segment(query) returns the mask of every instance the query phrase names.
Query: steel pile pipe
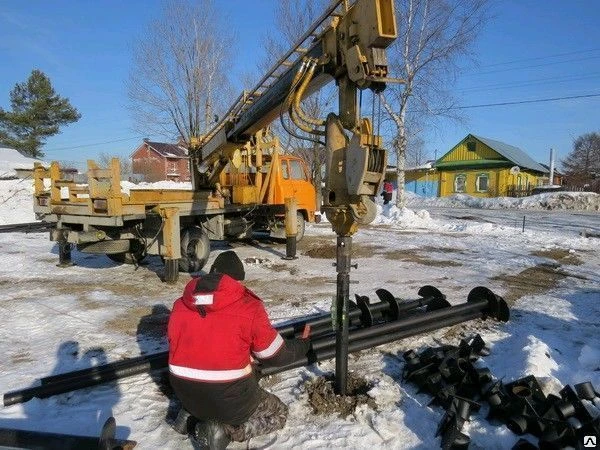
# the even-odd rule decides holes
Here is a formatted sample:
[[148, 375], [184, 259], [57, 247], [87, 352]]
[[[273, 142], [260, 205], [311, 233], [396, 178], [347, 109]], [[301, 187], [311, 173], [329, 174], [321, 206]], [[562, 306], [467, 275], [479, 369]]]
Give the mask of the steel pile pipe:
[[91, 377], [99, 382], [106, 381], [111, 381], [115, 378], [109, 378], [113, 375], [120, 375], [119, 377], [131, 376], [148, 371], [156, 370], [165, 367], [168, 363], [168, 352], [159, 352], [159, 353], [144, 355], [115, 362], [64, 373], [40, 378], [41, 385], [44, 386], [82, 377]]
[[[481, 313], [473, 312], [463, 316], [453, 316], [437, 322], [427, 322], [413, 328], [399, 330], [391, 334], [376, 335], [362, 339], [353, 339], [352, 333], [350, 336], [349, 352], [352, 353], [392, 342], [398, 340], [447, 327], [482, 317]], [[330, 359], [335, 358], [335, 350], [333, 346], [323, 346], [319, 349], [314, 351], [314, 355], [308, 356], [287, 366], [279, 367], [266, 367], [260, 369], [260, 376], [268, 376]]]
[[99, 437], [93, 437], [16, 429], [0, 428], [0, 448], [15, 449], [19, 448], [28, 449], [61, 450], [100, 449], [98, 450], [131, 450], [137, 445], [136, 441], [117, 439], [115, 438], [116, 428], [116, 423], [114, 417], [109, 417], [103, 426]]
[[[431, 312], [419, 317], [411, 317], [406, 319], [352, 332], [349, 336], [349, 352], [354, 352], [446, 327], [474, 319], [491, 317], [499, 321], [505, 322], [509, 320], [509, 311], [506, 302], [487, 288], [477, 287], [470, 292], [467, 303], [442, 310]], [[335, 354], [334, 347], [330, 339], [320, 340], [313, 343], [313, 354], [284, 367], [268, 367], [260, 368], [260, 373], [263, 377], [333, 358]]]
[[[161, 352], [153, 354], [144, 355], [98, 366], [46, 377], [40, 379], [42, 386], [66, 381], [70, 379], [75, 380], [82, 377], [90, 377], [99, 384], [123, 377], [136, 375], [147, 371], [163, 369], [168, 366], [168, 352]], [[288, 324], [275, 327], [283, 337], [292, 337], [302, 331], [307, 323], [313, 328], [313, 335], [316, 339], [320, 339], [333, 332], [331, 314], [323, 314], [309, 318], [303, 318]], [[364, 297], [357, 296], [357, 304], [368, 304], [360, 307], [354, 304], [349, 314], [350, 320], [370, 321], [362, 317], [369, 313], [370, 317], [379, 312], [384, 320], [386, 315], [394, 314], [390, 311], [394, 304], [388, 300], [375, 303], [367, 303]], [[406, 311], [438, 301], [444, 301], [445, 296], [436, 290], [440, 295], [426, 297], [421, 299], [404, 302], [392, 298], [398, 306], [398, 311]], [[423, 286], [418, 293], [431, 292], [427, 289], [435, 289], [429, 286]], [[365, 308], [368, 308], [368, 313], [365, 313]]]
[[[509, 313], [505, 301], [486, 288], [478, 287], [471, 291], [466, 304], [445, 308], [420, 315], [410, 316], [394, 322], [387, 322], [367, 328], [352, 330], [349, 334], [349, 351], [353, 352], [407, 337], [474, 319], [490, 317], [507, 322]], [[35, 397], [43, 398], [112, 381], [129, 376], [156, 370], [164, 370], [168, 365], [168, 352], [160, 352], [72, 372], [42, 378], [42, 385], [4, 394], [4, 407], [27, 401]], [[335, 356], [335, 336], [323, 336], [313, 339], [313, 355], [286, 367], [260, 369], [261, 374], [266, 375], [299, 367], [323, 360], [329, 359]], [[284, 336], [301, 330], [306, 323], [324, 323], [325, 316], [318, 316], [313, 319], [305, 319], [277, 328]], [[375, 310], [386, 311], [382, 302], [370, 306], [378, 305]], [[362, 313], [359, 309], [353, 309], [352, 314]], [[420, 303], [417, 299], [413, 304]]]
[[168, 352], [162, 353], [139, 358], [131, 358], [136, 361], [134, 365], [130, 360], [121, 361], [117, 363], [109, 364], [66, 374], [59, 375], [52, 377], [53, 381], [37, 386], [10, 392], [4, 394], [3, 399], [4, 406], [8, 406], [19, 403], [25, 402], [35, 397], [40, 398], [46, 398], [51, 396], [76, 390], [116, 380], [117, 379], [165, 368], [168, 364]]

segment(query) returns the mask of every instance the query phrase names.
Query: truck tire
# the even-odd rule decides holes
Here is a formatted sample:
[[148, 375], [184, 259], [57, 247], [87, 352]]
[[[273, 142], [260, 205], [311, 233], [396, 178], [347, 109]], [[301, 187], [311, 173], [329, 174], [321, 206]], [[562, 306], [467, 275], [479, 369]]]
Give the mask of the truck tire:
[[146, 255], [144, 245], [138, 240], [131, 240], [129, 252], [108, 254], [106, 255], [113, 261], [122, 264], [137, 264], [143, 260]]
[[[300, 211], [297, 214], [297, 229], [298, 227], [296, 238], [296, 242], [300, 242], [304, 235], [305, 231], [306, 223], [303, 215]], [[274, 230], [272, 228], [270, 231], [270, 235], [272, 238], [286, 240], [285, 226], [281, 226]]]
[[193, 227], [182, 230], [181, 239], [181, 252], [182, 256], [179, 260], [179, 271], [190, 273], [200, 271], [204, 266], [209, 258], [210, 250], [210, 241], [207, 234], [197, 227]]

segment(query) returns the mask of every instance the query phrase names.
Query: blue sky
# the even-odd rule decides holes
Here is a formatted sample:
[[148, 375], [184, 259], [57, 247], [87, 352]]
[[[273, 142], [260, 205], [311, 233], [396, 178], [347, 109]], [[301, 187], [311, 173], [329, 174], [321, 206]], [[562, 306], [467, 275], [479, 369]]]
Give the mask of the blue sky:
[[[69, 98], [82, 114], [82, 120], [63, 129], [62, 133], [49, 139], [45, 149], [47, 159], [56, 159], [80, 164], [102, 153], [128, 155], [144, 137], [133, 131], [125, 91], [125, 81], [129, 75], [132, 46], [150, 19], [158, 13], [160, 2], [137, 0], [77, 1], [3, 0], [0, 12], [0, 105], [8, 108], [8, 93], [16, 83], [25, 80], [33, 68], [39, 68], [49, 75], [58, 93]], [[600, 2], [593, 0], [566, 1], [562, 0], [496, 0], [492, 2], [494, 16], [477, 41], [474, 52], [479, 64], [469, 66], [453, 88], [463, 106], [594, 94], [600, 94], [600, 28], [597, 23], [600, 13]], [[583, 133], [599, 130], [600, 97], [542, 103], [463, 109], [465, 122], [459, 124], [443, 122], [426, 135], [426, 149], [439, 157], [469, 133], [496, 139], [522, 148], [538, 161], [546, 162], [551, 146], [564, 158], [571, 148], [573, 138]], [[256, 61], [262, 57], [261, 38], [272, 24], [276, 0], [256, 0], [249, 2], [224, 0], [216, 2], [218, 9], [237, 34], [235, 54], [239, 55], [232, 63], [234, 81], [256, 66]], [[89, 145], [107, 141], [115, 141], [104, 145]]]

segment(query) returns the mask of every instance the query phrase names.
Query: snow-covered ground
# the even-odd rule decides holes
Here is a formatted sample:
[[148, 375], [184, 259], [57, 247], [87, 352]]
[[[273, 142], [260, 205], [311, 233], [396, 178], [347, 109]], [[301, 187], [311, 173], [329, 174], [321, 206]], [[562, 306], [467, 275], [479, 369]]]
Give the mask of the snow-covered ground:
[[[427, 449], [440, 447], [434, 432], [444, 413], [439, 407], [428, 407], [429, 397], [401, 381], [402, 351], [442, 342], [457, 344], [460, 336], [479, 332], [491, 346], [491, 354], [481, 362], [506, 382], [530, 374], [541, 378], [547, 393], [557, 391], [559, 386], [591, 380], [600, 389], [600, 239], [582, 237], [573, 230], [600, 225], [600, 214], [596, 211], [545, 211], [542, 205], [538, 214], [560, 215], [554, 227], [529, 226], [503, 221], [508, 210], [469, 209], [469, 214], [450, 214], [454, 209], [435, 207], [431, 213], [422, 202], [417, 208], [400, 210], [393, 206], [381, 207], [375, 223], [360, 230], [353, 239], [353, 261], [359, 265], [352, 273], [351, 295], [360, 294], [376, 299], [375, 290], [384, 287], [401, 298], [416, 298], [419, 287], [430, 283], [444, 292], [452, 303], [463, 303], [471, 289], [482, 284], [504, 296], [511, 305], [512, 320], [505, 324], [476, 321], [350, 355], [349, 368], [370, 380], [377, 410], [364, 405], [348, 418], [315, 416], [309, 408], [304, 384], [310, 379], [335, 369], [332, 361], [291, 371], [263, 380], [263, 385], [291, 407], [285, 429], [232, 448], [344, 448]], [[190, 276], [182, 275], [174, 287], [159, 280], [162, 265], [157, 257], [138, 268], [115, 264], [107, 258], [73, 252], [75, 267], [57, 269], [57, 248], [44, 233], [0, 234], [0, 247], [4, 262], [0, 267], [0, 300], [5, 320], [0, 332], [0, 350], [4, 356], [0, 369], [0, 391], [4, 393], [38, 384], [41, 377], [166, 349], [163, 331], [170, 307]], [[138, 449], [168, 449], [191, 448], [190, 441], [175, 433], [164, 421], [169, 403], [150, 375], [140, 375], [96, 387], [0, 409], [0, 427], [97, 436], [106, 418], [112, 415], [117, 419], [117, 436], [138, 441]], [[284, 261], [285, 248], [262, 241], [255, 245], [236, 243], [234, 249], [246, 263], [248, 286], [264, 299], [273, 322], [329, 310], [335, 291], [335, 269], [331, 264], [336, 238], [327, 224], [308, 225], [305, 239], [299, 245], [300, 259]], [[31, 181], [0, 181], [0, 224], [34, 221], [31, 209]], [[465, 427], [475, 449], [508, 449], [519, 439], [505, 427], [487, 423], [483, 409]], [[230, 247], [216, 243], [208, 265], [218, 253]]]

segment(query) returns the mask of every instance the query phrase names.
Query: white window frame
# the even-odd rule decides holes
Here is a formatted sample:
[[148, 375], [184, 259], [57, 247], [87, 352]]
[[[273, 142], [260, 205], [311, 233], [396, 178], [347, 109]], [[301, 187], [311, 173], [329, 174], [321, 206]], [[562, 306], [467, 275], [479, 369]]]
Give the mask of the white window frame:
[[[456, 174], [454, 178], [454, 192], [457, 193], [465, 193], [466, 191], [467, 179], [467, 175], [464, 173], [459, 173], [461, 174]], [[457, 187], [457, 182], [460, 177], [461, 179], [461, 177], [464, 179], [463, 184], [463, 190], [459, 191]]]
[[[479, 173], [477, 175], [475, 183], [476, 191], [481, 193], [490, 191], [489, 190], [489, 184], [490, 178], [488, 173]], [[486, 189], [481, 189], [480, 186], [480, 179], [483, 179], [481, 178], [486, 178], [487, 184]]]

